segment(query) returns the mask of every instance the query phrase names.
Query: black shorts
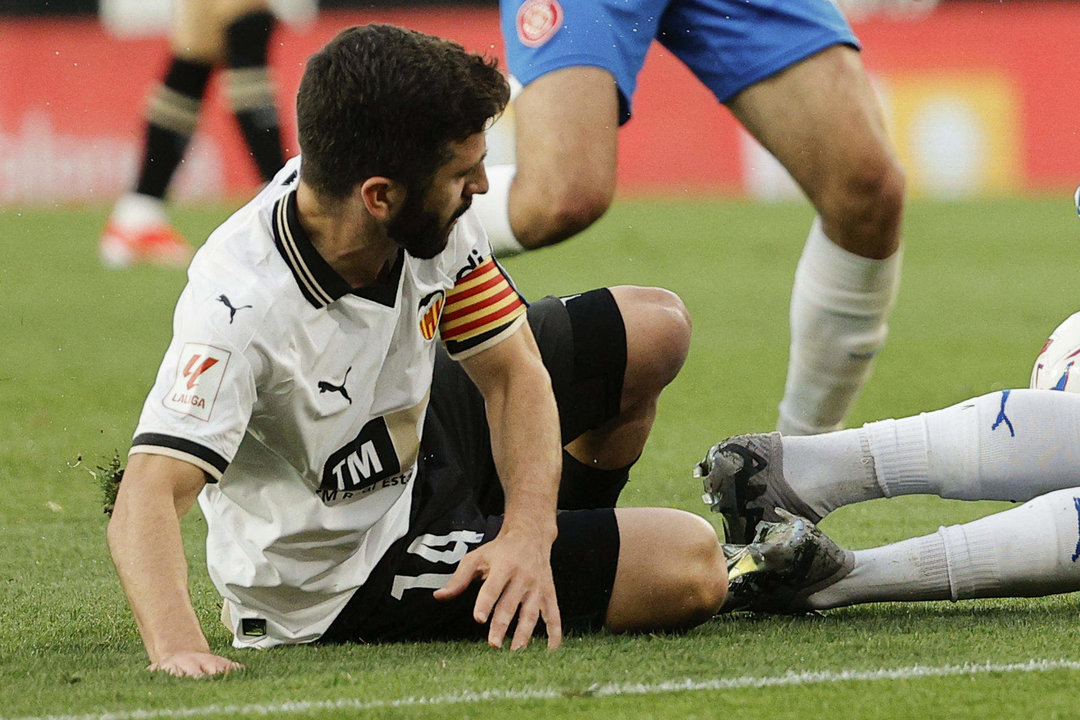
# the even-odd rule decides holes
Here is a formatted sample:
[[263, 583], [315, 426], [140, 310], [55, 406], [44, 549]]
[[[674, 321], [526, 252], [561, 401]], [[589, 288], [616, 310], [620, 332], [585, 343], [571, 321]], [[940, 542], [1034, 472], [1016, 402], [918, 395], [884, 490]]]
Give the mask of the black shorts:
[[[429, 408], [424, 429], [409, 532], [391, 547], [320, 640], [330, 642], [365, 642], [486, 637], [487, 627], [474, 622], [472, 614], [480, 582], [452, 601], [436, 602], [431, 593], [446, 583], [465, 553], [494, 538], [501, 526], [502, 492], [495, 470], [482, 396], [459, 365], [441, 353], [437, 359]], [[603, 288], [565, 299], [545, 298], [529, 307], [528, 318], [553, 384], [564, 444], [618, 415], [626, 363], [626, 338], [622, 319], [611, 293]], [[563, 626], [568, 631], [602, 627], [615, 576], [620, 539], [613, 508], [559, 512], [558, 535], [552, 549], [552, 567]]]

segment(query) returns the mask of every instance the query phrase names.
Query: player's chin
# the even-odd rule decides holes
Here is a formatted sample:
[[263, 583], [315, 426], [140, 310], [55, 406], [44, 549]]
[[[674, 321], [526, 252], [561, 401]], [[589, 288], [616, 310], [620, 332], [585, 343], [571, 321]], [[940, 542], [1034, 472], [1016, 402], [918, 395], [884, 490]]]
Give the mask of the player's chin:
[[450, 234], [456, 226], [457, 223], [463, 213], [459, 213], [454, 216], [449, 220], [444, 229], [444, 236], [448, 239]]
[[447, 224], [446, 229], [448, 235], [458, 221], [471, 207], [471, 199], [466, 201], [454, 212]]
[[448, 243], [449, 233], [445, 233], [437, 242], [430, 242], [422, 244], [416, 244], [405, 247], [408, 254], [417, 259], [426, 260], [434, 258], [444, 250]]

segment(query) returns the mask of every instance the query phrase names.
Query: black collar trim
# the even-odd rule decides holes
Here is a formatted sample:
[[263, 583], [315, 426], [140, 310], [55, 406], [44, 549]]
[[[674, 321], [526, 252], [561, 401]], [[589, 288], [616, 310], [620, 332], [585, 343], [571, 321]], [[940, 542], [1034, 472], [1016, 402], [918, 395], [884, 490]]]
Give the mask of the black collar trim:
[[273, 232], [276, 247], [292, 273], [301, 292], [311, 305], [321, 309], [347, 294], [352, 294], [389, 307], [394, 307], [404, 264], [404, 251], [400, 250], [395, 258], [386, 282], [380, 282], [354, 289], [332, 268], [313, 246], [298, 219], [296, 193], [295, 189], [283, 197], [275, 205], [273, 211]]
[[303, 295], [315, 308], [323, 308], [351, 291], [348, 283], [332, 269], [312, 245], [298, 219], [296, 193], [294, 189], [279, 200], [273, 209], [273, 233], [276, 247], [290, 269]]

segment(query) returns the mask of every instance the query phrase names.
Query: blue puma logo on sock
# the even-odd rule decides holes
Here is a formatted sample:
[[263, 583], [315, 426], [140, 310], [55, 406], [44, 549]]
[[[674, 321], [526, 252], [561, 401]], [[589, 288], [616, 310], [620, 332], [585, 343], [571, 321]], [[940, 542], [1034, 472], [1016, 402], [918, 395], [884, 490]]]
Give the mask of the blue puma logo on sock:
[[1003, 422], [1007, 425], [1011, 437], [1015, 437], [1014, 429], [1012, 424], [1005, 412], [1005, 406], [1010, 393], [1009, 389], [1002, 392], [1001, 407], [995, 422], [992, 426], [991, 431], [996, 430], [1001, 424]]

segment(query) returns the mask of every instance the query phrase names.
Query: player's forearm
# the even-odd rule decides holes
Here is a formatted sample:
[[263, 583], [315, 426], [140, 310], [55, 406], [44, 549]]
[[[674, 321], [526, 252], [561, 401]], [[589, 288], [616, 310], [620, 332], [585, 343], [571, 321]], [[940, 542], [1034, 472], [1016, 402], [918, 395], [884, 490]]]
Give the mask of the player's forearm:
[[552, 540], [555, 536], [555, 515], [561, 467], [561, 449], [558, 413], [548, 377], [542, 366], [531, 369], [520, 369], [508, 378], [503, 392], [487, 399], [494, 457], [505, 495], [504, 529], [508, 531], [521, 528]]
[[108, 542], [121, 583], [136, 620], [145, 647], [152, 664], [174, 653], [188, 651], [208, 651], [208, 645], [191, 603], [187, 585], [187, 562], [184, 556], [179, 520], [171, 498], [133, 498], [131, 493], [121, 493], [108, 528]]

